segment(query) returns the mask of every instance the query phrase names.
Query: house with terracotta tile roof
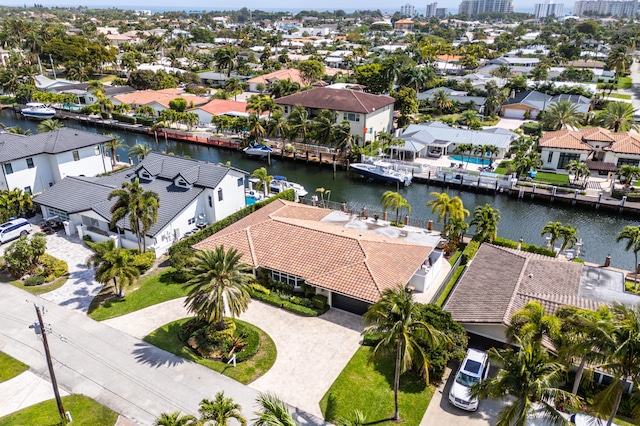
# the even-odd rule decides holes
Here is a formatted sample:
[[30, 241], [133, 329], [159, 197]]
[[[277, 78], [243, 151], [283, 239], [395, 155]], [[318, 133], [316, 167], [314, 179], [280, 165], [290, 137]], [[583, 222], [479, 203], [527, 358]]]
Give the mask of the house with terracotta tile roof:
[[585, 162], [593, 172], [605, 173], [615, 171], [621, 166], [627, 164], [636, 166], [640, 165], [640, 135], [628, 132], [613, 132], [607, 129], [597, 127], [593, 128], [585, 128], [575, 131], [566, 129], [547, 133], [539, 140], [544, 169], [565, 169], [568, 162], [574, 160]]
[[184, 98], [187, 102], [195, 107], [206, 104], [209, 101], [208, 98], [196, 96], [188, 93], [185, 93], [183, 89], [177, 88], [169, 88], [171, 89], [153, 90], [141, 90], [130, 93], [123, 94], [115, 96], [111, 99], [114, 105], [125, 104], [129, 104], [133, 109], [143, 106], [150, 106], [158, 113], [169, 108], [169, 103], [173, 100], [179, 98]]
[[207, 124], [211, 122], [213, 116], [226, 115], [235, 117], [240, 116], [248, 116], [249, 114], [246, 109], [247, 103], [245, 102], [220, 99], [214, 99], [207, 103], [188, 111], [197, 114], [200, 119], [200, 123], [204, 123]]
[[292, 82], [298, 83], [302, 86], [306, 86], [298, 69], [289, 68], [287, 69], [282, 69], [266, 74], [251, 78], [247, 81], [248, 85], [248, 91], [253, 92], [259, 92], [257, 85], [263, 83], [267, 89], [272, 83], [289, 79]]
[[568, 261], [564, 258], [556, 258], [485, 244], [481, 245], [473, 261], [469, 264], [443, 307], [446, 311], [450, 312], [454, 320], [459, 321], [467, 332], [500, 342], [506, 342], [505, 332], [510, 323], [513, 313], [522, 308], [530, 301], [535, 301], [541, 304], [549, 314], [554, 314], [560, 306], [570, 306], [594, 310], [600, 305], [611, 304], [615, 301], [634, 307], [640, 300], [640, 296], [624, 292], [624, 273], [607, 268], [592, 266]]
[[393, 132], [393, 112], [395, 99], [385, 95], [376, 95], [354, 90], [328, 87], [319, 87], [275, 99], [275, 102], [283, 107], [285, 118], [291, 113], [295, 105], [302, 105], [309, 113], [309, 118], [315, 117], [323, 110], [328, 110], [334, 112], [338, 123], [344, 120], [350, 121], [351, 133], [355, 138], [357, 143], [362, 144], [367, 141], [374, 141], [378, 133], [383, 131], [389, 133]]
[[417, 291], [423, 291], [432, 283], [445, 262], [441, 251], [433, 249], [439, 240], [439, 236], [426, 234], [421, 230], [401, 229], [352, 218], [349, 214], [281, 200], [277, 200], [193, 246], [196, 250], [214, 249], [218, 246], [232, 247], [242, 254], [241, 260], [254, 268], [266, 271], [272, 279], [287, 283], [295, 288], [300, 288], [304, 284], [315, 287], [317, 293], [327, 296], [330, 306], [359, 314], [365, 313], [369, 305], [377, 301], [384, 290], [403, 285], [410, 285]]
[[410, 32], [413, 31], [414, 25], [414, 21], [410, 19], [401, 19], [396, 21], [395, 21], [393, 26], [396, 31]]

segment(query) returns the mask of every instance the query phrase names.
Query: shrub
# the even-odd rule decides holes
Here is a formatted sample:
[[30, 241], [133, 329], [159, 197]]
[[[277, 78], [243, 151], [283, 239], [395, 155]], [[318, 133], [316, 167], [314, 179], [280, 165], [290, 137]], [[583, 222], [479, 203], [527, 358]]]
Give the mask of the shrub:
[[233, 321], [236, 323], [236, 336], [242, 337], [244, 342], [246, 345], [240, 352], [236, 353], [236, 361], [241, 362], [246, 360], [250, 358], [259, 350], [260, 344], [260, 337], [257, 331], [241, 322], [237, 321]]
[[153, 265], [156, 259], [155, 253], [151, 251], [146, 251], [148, 252], [141, 253], [136, 249], [133, 250], [133, 254], [134, 252], [133, 265], [139, 269], [141, 274], [149, 270]]
[[530, 122], [522, 125], [522, 129], [524, 134], [526, 135], [539, 136], [542, 134], [542, 129], [539, 123], [535, 122]]
[[155, 124], [155, 120], [152, 118], [135, 117], [138, 124], [141, 124], [145, 126], [152, 126]]
[[43, 273], [47, 282], [51, 282], [55, 279], [68, 273], [68, 265], [66, 261], [56, 258], [46, 253], [41, 255], [39, 259], [40, 263], [43, 265], [44, 269]]
[[[532, 253], [539, 254], [551, 257], [556, 257], [556, 254], [554, 250], [539, 246], [522, 243], [521, 246], [521, 250]], [[515, 249], [518, 247], [518, 242], [499, 237], [496, 237], [493, 242], [493, 245], [505, 247]]]
[[[174, 250], [169, 260], [170, 265], [175, 269], [172, 275], [173, 280], [179, 283], [187, 282], [191, 277], [187, 271], [194, 256], [194, 253], [190, 246], [182, 245], [175, 250]], [[176, 247], [174, 246], [170, 248]]]
[[112, 114], [113, 119], [117, 120], [121, 122], [132, 124], [137, 124], [137, 119], [134, 117], [126, 115], [115, 113]]
[[476, 240], [475, 236], [467, 245], [463, 252], [462, 252], [461, 258], [462, 256], [461, 264], [466, 264], [474, 257], [480, 246], [481, 242]]
[[250, 289], [249, 292], [252, 298], [256, 299], [299, 315], [310, 317], [317, 316], [325, 312], [323, 311], [319, 311], [311, 307], [304, 306], [295, 304], [288, 300], [284, 300], [276, 294], [272, 293], [267, 295], [267, 294], [257, 292]]
[[327, 302], [328, 300], [326, 296], [319, 294], [317, 294], [311, 299], [313, 307], [320, 310], [324, 310], [327, 306]]
[[27, 286], [35, 286], [42, 285], [45, 281], [45, 277], [41, 275], [35, 275], [29, 277], [24, 281], [24, 285]]
[[269, 289], [256, 282], [252, 283], [250, 283], [249, 286], [252, 290], [258, 293], [262, 293], [263, 294], [268, 295], [272, 292]]

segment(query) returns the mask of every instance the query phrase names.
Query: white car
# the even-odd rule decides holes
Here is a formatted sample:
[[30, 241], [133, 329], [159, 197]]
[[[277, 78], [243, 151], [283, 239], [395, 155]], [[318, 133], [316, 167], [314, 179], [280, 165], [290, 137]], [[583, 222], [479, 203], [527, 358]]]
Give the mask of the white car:
[[[570, 423], [574, 424], [577, 426], [607, 426], [607, 419], [600, 419], [584, 414], [580, 413], [576, 413], [571, 415], [569, 419]], [[612, 423], [612, 426], [618, 426], [614, 423]]]
[[490, 365], [487, 354], [485, 352], [475, 349], [469, 349], [457, 372], [449, 394], [449, 399], [450, 403], [459, 408], [470, 411], [476, 411], [479, 403], [478, 398], [472, 398], [470, 394], [470, 387], [479, 381], [487, 378]]
[[640, 122], [640, 109], [633, 111], [633, 117], [634, 121], [639, 122]]

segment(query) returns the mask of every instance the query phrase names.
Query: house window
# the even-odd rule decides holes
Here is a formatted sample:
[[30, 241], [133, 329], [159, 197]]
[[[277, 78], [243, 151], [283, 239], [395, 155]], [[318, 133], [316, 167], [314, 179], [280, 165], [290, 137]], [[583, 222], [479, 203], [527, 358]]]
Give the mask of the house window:
[[284, 108], [284, 113], [287, 114], [289, 113], [289, 106], [285, 105]]
[[549, 152], [547, 162], [550, 162], [548, 163], [552, 162], [553, 158], [553, 152]]
[[94, 218], [90, 218], [90, 223], [92, 227], [99, 227], [99, 222], [98, 220]]
[[79, 152], [76, 150], [75, 149], [72, 153], [73, 157], [74, 162], [75, 161], [79, 161], [80, 157], [79, 156]]
[[620, 167], [624, 165], [630, 165], [636, 167], [640, 164], [640, 160], [636, 159], [626, 158], [619, 158], [617, 161], [617, 167]]
[[294, 288], [299, 289], [305, 281], [303, 278], [293, 275], [282, 272], [276, 271], [271, 271], [271, 278], [276, 281], [284, 283]]
[[24, 192], [27, 194], [32, 195], [32, 190], [30, 186], [26, 186], [25, 188], [24, 186]]
[[564, 169], [565, 167], [570, 161], [575, 160], [579, 160], [580, 158], [580, 154], [562, 153], [560, 153], [559, 160], [557, 168], [560, 169]]
[[184, 180], [180, 179], [177, 180], [177, 185], [182, 187], [186, 187], [187, 185], [187, 184]]
[[222, 201], [223, 199], [223, 191], [221, 187], [218, 191], [218, 201]]
[[68, 214], [64, 211], [56, 209], [51, 207], [47, 207], [48, 217], [54, 216], [58, 216], [61, 220], [67, 220], [69, 219]]
[[196, 219], [195, 218], [191, 218], [188, 220], [188, 224], [191, 225], [195, 223]]
[[7, 174], [11, 174], [13, 173], [13, 169], [11, 163], [6, 163], [5, 166], [5, 173]]
[[237, 186], [240, 187], [242, 187], [244, 184], [244, 180], [241, 176], [241, 178], [238, 178], [237, 182]]
[[208, 196], [208, 202], [210, 207], [213, 207], [212, 198], [212, 196]]
[[359, 122], [360, 120], [360, 114], [350, 113], [345, 113], [344, 115], [344, 119], [350, 121]]
[[33, 158], [27, 158], [26, 161], [27, 166], [30, 170], [30, 168], [34, 168], [34, 165]]

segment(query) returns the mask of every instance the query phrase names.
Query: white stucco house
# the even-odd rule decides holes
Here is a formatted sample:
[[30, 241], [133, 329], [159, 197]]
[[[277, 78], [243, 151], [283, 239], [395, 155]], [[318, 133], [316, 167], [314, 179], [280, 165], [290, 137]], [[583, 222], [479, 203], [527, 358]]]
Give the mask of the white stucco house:
[[285, 118], [291, 113], [295, 105], [302, 105], [309, 113], [309, 118], [315, 117], [323, 110], [328, 110], [336, 113], [336, 122], [339, 123], [344, 120], [350, 121], [351, 133], [355, 138], [358, 144], [362, 144], [376, 140], [377, 134], [381, 132], [391, 133], [393, 129], [393, 112], [395, 99], [389, 96], [381, 95], [376, 95], [349, 89], [341, 89], [329, 87], [319, 87], [276, 99], [275, 102], [283, 107]]
[[160, 201], [158, 220], [145, 236], [147, 248], [154, 251], [157, 256], [164, 254], [173, 243], [184, 237], [185, 233], [206, 225], [214, 223], [245, 207], [245, 186], [246, 172], [230, 167], [198, 160], [175, 157], [152, 152], [136, 166], [100, 178], [78, 177], [67, 177], [33, 200], [40, 206], [44, 217], [55, 215], [70, 223], [70, 232], [80, 236], [89, 235], [93, 241], [105, 241], [111, 238], [120, 246], [127, 248], [137, 248], [137, 237], [132, 233], [127, 221], [120, 221], [115, 228], [110, 228], [111, 208], [115, 200], [107, 200], [110, 192], [121, 187], [123, 183], [138, 180], [145, 190], [154, 191], [159, 195]]
[[28, 136], [5, 133], [0, 134], [0, 164], [2, 168], [2, 174], [0, 178], [0, 190], [21, 189], [30, 194], [40, 193], [48, 189], [68, 176], [92, 176], [112, 170], [110, 159], [104, 155], [103, 144], [109, 141], [112, 137], [69, 128], [63, 128], [59, 130]]

